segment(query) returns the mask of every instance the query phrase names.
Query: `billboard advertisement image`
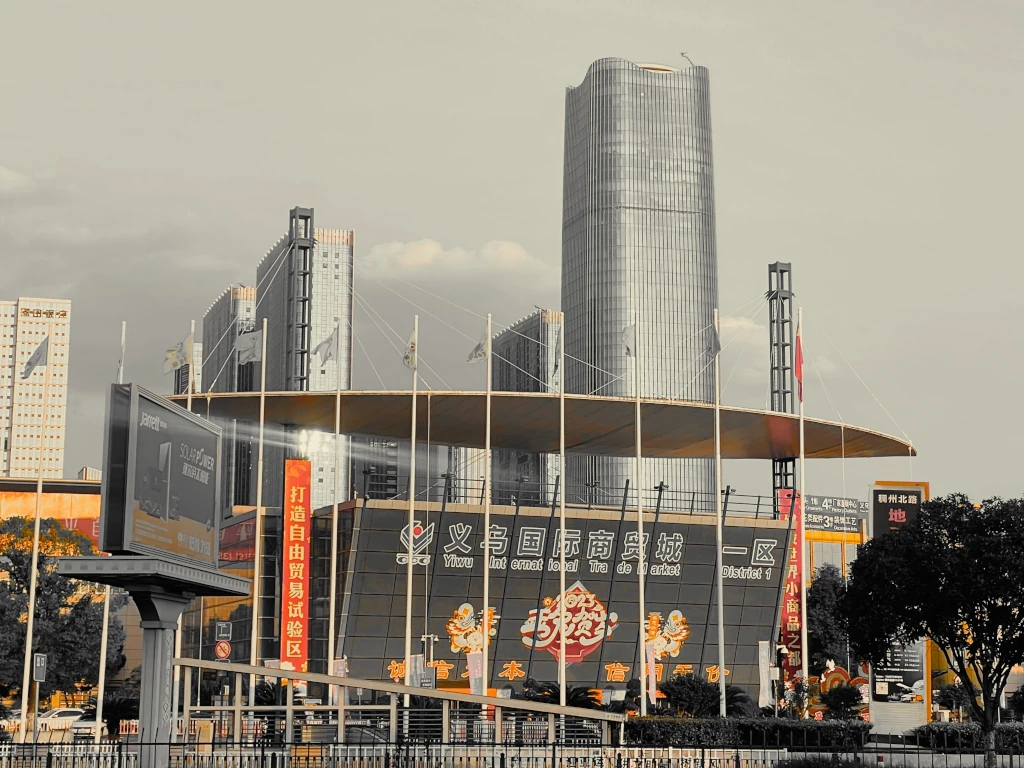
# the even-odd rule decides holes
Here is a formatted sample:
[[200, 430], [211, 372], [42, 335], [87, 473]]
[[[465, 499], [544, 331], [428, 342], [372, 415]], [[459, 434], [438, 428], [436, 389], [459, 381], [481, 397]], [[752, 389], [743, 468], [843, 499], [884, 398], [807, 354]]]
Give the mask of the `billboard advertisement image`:
[[101, 548], [108, 552], [165, 556], [188, 564], [211, 568], [217, 568], [219, 533], [217, 506], [220, 471], [221, 430], [211, 423], [162, 398], [133, 385], [114, 385], [108, 414], [107, 439], [101, 515]]

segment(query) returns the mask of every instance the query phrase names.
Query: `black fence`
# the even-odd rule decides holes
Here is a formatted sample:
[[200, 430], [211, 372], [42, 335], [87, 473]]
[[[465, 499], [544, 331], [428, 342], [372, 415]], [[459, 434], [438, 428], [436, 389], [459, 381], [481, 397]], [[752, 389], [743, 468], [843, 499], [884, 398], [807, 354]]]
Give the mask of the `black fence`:
[[[986, 758], [981, 750], [953, 744], [925, 747], [902, 740], [891, 742], [868, 741], [864, 744], [826, 747], [807, 743], [768, 745], [736, 744], [732, 745], [550, 744], [455, 744], [365, 743], [361, 744], [307, 743], [282, 744], [242, 742], [147, 744], [125, 739], [115, 743], [29, 744], [0, 744], [0, 768], [341, 768], [543, 768], [825, 768], [872, 766], [876, 768], [983, 768]], [[1003, 745], [995, 759], [998, 768], [1018, 768], [1023, 760], [1020, 745]]]

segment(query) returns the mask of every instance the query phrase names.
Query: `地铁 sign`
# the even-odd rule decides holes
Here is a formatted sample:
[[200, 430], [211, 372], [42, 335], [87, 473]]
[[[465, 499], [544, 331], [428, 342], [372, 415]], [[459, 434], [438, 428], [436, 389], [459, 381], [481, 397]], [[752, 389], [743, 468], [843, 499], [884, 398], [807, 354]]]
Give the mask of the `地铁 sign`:
[[138, 554], [172, 559], [187, 565], [216, 570], [218, 563], [221, 428], [166, 400], [135, 385], [112, 385], [107, 412], [99, 548], [113, 554]]
[[885, 483], [875, 483], [871, 490], [871, 536], [876, 537], [890, 531], [898, 530], [916, 517], [923, 502], [929, 500], [928, 483]]
[[310, 557], [311, 507], [310, 501], [311, 465], [308, 460], [286, 459], [285, 464], [282, 541], [282, 602], [280, 656], [280, 669], [302, 672], [308, 672]]

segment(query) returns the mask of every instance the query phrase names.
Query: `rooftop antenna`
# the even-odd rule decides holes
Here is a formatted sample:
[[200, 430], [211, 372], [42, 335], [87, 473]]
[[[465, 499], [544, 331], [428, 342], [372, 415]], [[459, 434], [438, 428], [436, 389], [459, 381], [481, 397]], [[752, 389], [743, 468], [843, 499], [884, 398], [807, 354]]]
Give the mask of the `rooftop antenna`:
[[689, 57], [688, 58], [687, 52], [681, 52], [680, 54], [683, 58], [687, 60], [691, 67], [695, 66], [695, 65]]

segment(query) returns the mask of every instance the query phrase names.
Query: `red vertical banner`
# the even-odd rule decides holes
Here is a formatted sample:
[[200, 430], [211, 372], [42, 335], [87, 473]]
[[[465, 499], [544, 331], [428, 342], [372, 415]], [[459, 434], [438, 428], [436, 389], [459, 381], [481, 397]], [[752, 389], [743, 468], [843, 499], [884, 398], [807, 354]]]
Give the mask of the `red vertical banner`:
[[802, 501], [797, 492], [791, 489], [779, 489], [779, 515], [781, 520], [788, 521], [791, 515], [795, 516], [793, 526], [794, 535], [789, 544], [781, 607], [781, 640], [787, 651], [783, 656], [781, 669], [782, 681], [786, 690], [791, 689], [795, 680], [802, 676], [802, 654], [804, 650], [801, 646], [801, 580], [804, 576], [803, 571], [803, 564], [800, 560], [798, 543], [803, 537], [801, 507]]
[[280, 654], [281, 669], [308, 672], [310, 560], [311, 507], [310, 503], [311, 465], [308, 460], [286, 459], [285, 465], [284, 501], [283, 505], [282, 604]]

